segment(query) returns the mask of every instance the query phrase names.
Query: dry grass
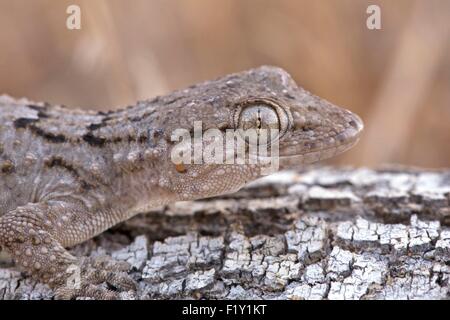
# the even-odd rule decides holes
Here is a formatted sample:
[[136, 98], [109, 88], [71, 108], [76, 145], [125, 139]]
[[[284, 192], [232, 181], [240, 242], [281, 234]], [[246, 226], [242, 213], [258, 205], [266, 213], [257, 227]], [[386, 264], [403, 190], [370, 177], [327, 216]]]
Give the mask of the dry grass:
[[[360, 144], [351, 151], [333, 161], [342, 163], [376, 165], [391, 162], [431, 167], [450, 167], [450, 28], [450, 2], [446, 0], [405, 0], [387, 1], [339, 0], [303, 1], [235, 0], [223, 1], [197, 0], [157, 0], [153, 1], [135, 0], [72, 0], [0, 0], [0, 92], [74, 106], [106, 108], [124, 105], [202, 80], [264, 64], [278, 65], [288, 70], [300, 85], [319, 95], [361, 114], [368, 127]], [[66, 8], [70, 4], [79, 4], [82, 9], [82, 31], [70, 31], [65, 28]], [[370, 31], [365, 27], [366, 9], [369, 4], [379, 4], [382, 9], [382, 31]]]

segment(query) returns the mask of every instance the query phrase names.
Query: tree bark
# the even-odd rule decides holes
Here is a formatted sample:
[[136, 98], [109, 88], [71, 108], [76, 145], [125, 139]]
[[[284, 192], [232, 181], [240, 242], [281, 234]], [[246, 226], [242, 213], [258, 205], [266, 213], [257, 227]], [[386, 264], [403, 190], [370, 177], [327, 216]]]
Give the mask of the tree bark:
[[[332, 299], [449, 299], [450, 251], [450, 171], [427, 171], [399, 168], [386, 170], [318, 168], [301, 173], [280, 173], [263, 179], [234, 194], [200, 201], [179, 203], [138, 216], [71, 250], [76, 256], [110, 254], [114, 259], [128, 261], [132, 266], [132, 274], [139, 281], [138, 293], [127, 297], [139, 299]], [[35, 282], [15, 269], [12, 263], [3, 258], [0, 268], [0, 299], [51, 299], [54, 293], [46, 286]]]

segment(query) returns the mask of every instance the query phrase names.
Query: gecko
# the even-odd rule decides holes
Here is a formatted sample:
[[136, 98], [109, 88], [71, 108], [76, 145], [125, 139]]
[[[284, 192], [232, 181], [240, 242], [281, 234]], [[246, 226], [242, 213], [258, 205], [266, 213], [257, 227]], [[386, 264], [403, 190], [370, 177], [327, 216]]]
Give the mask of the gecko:
[[[129, 274], [127, 264], [118, 262], [106, 257], [75, 257], [67, 249], [96, 236], [115, 225], [150, 209], [176, 202], [212, 197], [234, 192], [261, 176], [265, 163], [173, 163], [172, 152], [177, 144], [172, 135], [179, 128], [192, 132], [196, 121], [201, 121], [203, 131], [214, 129], [225, 136], [226, 130], [275, 128], [279, 161], [278, 170], [295, 169], [342, 153], [356, 144], [363, 129], [363, 123], [359, 116], [316, 96], [297, 85], [287, 72], [278, 67], [263, 66], [201, 83], [121, 109], [106, 112], [74, 109], [59, 105], [32, 102], [26, 99], [17, 100], [7, 96], [0, 97], [0, 247], [12, 257], [17, 266], [39, 281], [47, 284], [54, 290], [56, 298], [69, 299], [84, 297], [99, 299], [119, 299], [121, 293], [136, 290], [136, 283]], [[72, 283], [74, 273], [78, 280]]]

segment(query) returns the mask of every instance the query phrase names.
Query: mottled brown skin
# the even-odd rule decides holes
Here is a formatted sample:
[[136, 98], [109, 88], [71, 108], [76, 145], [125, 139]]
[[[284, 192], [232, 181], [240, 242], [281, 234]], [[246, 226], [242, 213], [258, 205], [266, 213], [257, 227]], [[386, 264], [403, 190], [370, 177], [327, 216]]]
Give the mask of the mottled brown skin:
[[[37, 278], [55, 288], [58, 297], [65, 298], [85, 297], [102, 298], [118, 298], [121, 290], [133, 290], [134, 284], [125, 272], [127, 267], [105, 260], [78, 260], [65, 249], [89, 239], [120, 222], [148, 209], [181, 200], [193, 200], [234, 192], [261, 175], [261, 165], [193, 165], [177, 166], [170, 159], [170, 152], [176, 142], [171, 141], [171, 133], [178, 128], [192, 129], [194, 121], [203, 121], [203, 129], [216, 128], [222, 131], [239, 127], [236, 119], [243, 106], [266, 105], [285, 113], [285, 129], [279, 141], [281, 170], [292, 168], [333, 156], [348, 149], [356, 143], [363, 127], [360, 119], [355, 115], [311, 94], [298, 86], [284, 70], [265, 66], [192, 86], [155, 99], [141, 102], [122, 110], [107, 112], [95, 112], [76, 110], [4, 97], [0, 97], [0, 246], [10, 253], [18, 264]], [[65, 285], [73, 271], [73, 264], [81, 268], [81, 287], [73, 289]], [[117, 290], [108, 290], [98, 285], [105, 282], [112, 284]]]

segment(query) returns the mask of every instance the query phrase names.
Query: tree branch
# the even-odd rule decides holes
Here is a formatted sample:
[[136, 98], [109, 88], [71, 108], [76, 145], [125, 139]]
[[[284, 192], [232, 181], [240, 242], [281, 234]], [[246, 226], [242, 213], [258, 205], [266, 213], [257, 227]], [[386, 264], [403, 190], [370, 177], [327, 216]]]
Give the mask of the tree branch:
[[[111, 254], [114, 259], [128, 261], [133, 267], [132, 273], [139, 282], [139, 289], [135, 298], [146, 299], [200, 298], [221, 299], [444, 299], [449, 297], [450, 251], [450, 171], [429, 172], [404, 169], [383, 170], [318, 168], [304, 173], [281, 173], [261, 180], [233, 195], [193, 202], [178, 203], [134, 218], [96, 238], [74, 248], [72, 252], [77, 255]], [[4, 299], [50, 299], [54, 293], [45, 286], [25, 277], [9, 263], [0, 264], [0, 297]]]

